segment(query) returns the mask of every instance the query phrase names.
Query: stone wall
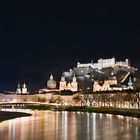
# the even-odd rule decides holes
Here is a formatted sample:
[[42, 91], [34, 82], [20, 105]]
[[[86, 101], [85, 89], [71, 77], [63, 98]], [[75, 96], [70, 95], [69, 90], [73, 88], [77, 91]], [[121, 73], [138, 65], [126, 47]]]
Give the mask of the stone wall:
[[49, 94], [43, 94], [29, 95], [12, 95], [8, 94], [10, 95], [0, 95], [0, 102], [38, 102], [38, 98], [46, 98], [48, 102], [53, 96], [53, 98], [57, 98], [59, 96], [61, 97], [62, 101], [64, 101], [65, 104], [71, 104], [73, 103], [72, 96], [64, 96]]

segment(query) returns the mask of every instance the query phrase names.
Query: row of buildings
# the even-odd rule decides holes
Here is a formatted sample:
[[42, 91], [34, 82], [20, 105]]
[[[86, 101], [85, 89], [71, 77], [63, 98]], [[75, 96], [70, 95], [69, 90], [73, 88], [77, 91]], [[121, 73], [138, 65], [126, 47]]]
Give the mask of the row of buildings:
[[[73, 71], [71, 68], [70, 72], [65, 72], [63, 73], [59, 82], [59, 86], [57, 86], [57, 82], [55, 81], [53, 76], [51, 73], [50, 78], [47, 82], [47, 86], [42, 90], [45, 91], [55, 90], [62, 91], [70, 91], [74, 92], [82, 90], [81, 81], [80, 82], [81, 78], [83, 81], [87, 78], [92, 78], [90, 82], [91, 83], [90, 87], [88, 86], [87, 85], [87, 90], [92, 88], [92, 92], [105, 91], [114, 91], [118, 90], [120, 91], [129, 89], [133, 89], [133, 81], [134, 81], [131, 75], [131, 72], [127, 71], [126, 72], [121, 82], [118, 82], [118, 78], [114, 72], [114, 68], [116, 72], [117, 71], [116, 67], [120, 69], [122, 69], [120, 67], [124, 68], [131, 69], [128, 59], [127, 59], [124, 61], [115, 61], [117, 60], [113, 57], [114, 58], [104, 59], [99, 59], [97, 63], [92, 63], [94, 62], [83, 64], [79, 63], [78, 61], [77, 66]], [[22, 85], [18, 84], [17, 90], [17, 94], [26, 94], [28, 93], [26, 84], [25, 83]], [[105, 76], [103, 69], [109, 69], [109, 71], [111, 67], [111, 71], [108, 77], [107, 75], [106, 78], [101, 78]], [[125, 82], [128, 78], [127, 83], [124, 84], [124, 80]], [[102, 77], [100, 78], [97, 77]]]
[[[66, 82], [65, 77], [63, 74], [60, 81], [59, 90], [60, 91], [68, 90], [74, 92], [78, 91], [78, 83], [76, 79], [76, 76], [73, 77], [72, 82]], [[47, 92], [48, 91], [53, 90], [57, 91], [55, 90], [57, 87], [57, 85], [55, 80], [54, 79], [52, 74], [51, 73], [50, 78], [47, 82], [47, 87], [48, 88], [42, 89]], [[28, 91], [27, 86], [24, 82], [24, 84], [19, 84], [19, 82], [16, 90], [17, 95], [18, 94], [28, 94]]]
[[131, 76], [129, 76], [129, 79], [127, 84], [125, 85], [120, 85], [118, 84], [117, 79], [114, 75], [113, 77], [107, 79], [103, 81], [94, 81], [93, 88], [93, 92], [102, 91], [120, 91], [124, 90], [133, 89], [133, 84]]
[[[69, 90], [70, 91], [74, 92], [78, 91], [78, 83], [75, 75], [73, 76], [72, 81], [69, 81], [67, 82], [64, 75], [62, 73], [61, 79], [59, 83], [59, 91]], [[52, 90], [57, 88], [57, 85], [55, 80], [54, 79], [52, 73], [50, 77], [50, 78], [47, 82], [47, 89], [50, 90], [48, 89]]]
[[[133, 82], [131, 76], [129, 76], [129, 80], [127, 84], [127, 86], [122, 85], [118, 85], [117, 80], [118, 79], [114, 76], [111, 77], [103, 81], [101, 80], [102, 81], [95, 80], [93, 84], [93, 92], [100, 91], [111, 91], [118, 90], [120, 91], [129, 89], [133, 89]], [[75, 75], [73, 76], [72, 81], [69, 81], [67, 82], [64, 75], [63, 76], [62, 74], [61, 79], [59, 83], [59, 89], [57, 90], [62, 91], [70, 91], [75, 92], [80, 90], [79, 87], [77, 79]], [[55, 83], [57, 83], [54, 79], [52, 73], [50, 77], [50, 78], [47, 83], [47, 89], [49, 90], [53, 90], [57, 88], [57, 84]], [[28, 92], [27, 85], [25, 83], [22, 85], [18, 84], [16, 92], [18, 94], [27, 94]]]
[[[118, 85], [117, 79], [116, 76], [113, 75], [108, 78], [109, 79], [98, 81], [99, 80], [94, 80], [93, 83], [93, 92], [102, 91], [120, 91], [124, 90], [133, 89], [133, 81], [131, 75], [128, 75], [129, 79], [126, 85]], [[79, 85], [77, 79], [75, 75], [72, 77], [72, 81], [69, 81], [67, 82], [65, 77], [62, 73], [61, 79], [59, 83], [59, 90], [62, 91], [70, 91], [75, 92], [80, 90], [79, 87]], [[50, 89], [55, 89], [56, 87], [56, 81], [54, 80], [52, 75], [51, 74], [50, 78], [47, 83], [47, 88]]]

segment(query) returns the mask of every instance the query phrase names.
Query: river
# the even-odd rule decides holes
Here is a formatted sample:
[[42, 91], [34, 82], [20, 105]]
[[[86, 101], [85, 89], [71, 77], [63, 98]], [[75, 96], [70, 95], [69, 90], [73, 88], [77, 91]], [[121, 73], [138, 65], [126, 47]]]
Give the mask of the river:
[[6, 121], [0, 123], [0, 140], [140, 140], [140, 119], [129, 117], [125, 117], [117, 115], [100, 114], [92, 113], [69, 112], [63, 112], [43, 111], [27, 111], [33, 114], [32, 116], [28, 117], [26, 117], [18, 118]]

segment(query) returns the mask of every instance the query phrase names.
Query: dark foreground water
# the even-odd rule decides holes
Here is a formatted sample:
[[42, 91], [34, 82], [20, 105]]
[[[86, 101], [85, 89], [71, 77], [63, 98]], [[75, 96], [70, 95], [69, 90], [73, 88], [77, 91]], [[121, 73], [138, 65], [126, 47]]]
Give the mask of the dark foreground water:
[[33, 116], [14, 119], [6, 121], [0, 123], [0, 140], [140, 140], [140, 120], [136, 118], [126, 117], [111, 115], [105, 115], [93, 113], [89, 113], [69, 112], [63, 112], [41, 111], [31, 111], [33, 114]]

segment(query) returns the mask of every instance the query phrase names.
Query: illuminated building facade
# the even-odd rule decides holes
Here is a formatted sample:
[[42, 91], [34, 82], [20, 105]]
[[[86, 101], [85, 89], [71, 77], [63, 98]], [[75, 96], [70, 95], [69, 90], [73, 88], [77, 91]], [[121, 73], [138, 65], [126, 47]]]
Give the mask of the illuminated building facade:
[[22, 93], [21, 88], [19, 82], [17, 88], [16, 92], [17, 94], [21, 94]]
[[28, 93], [27, 86], [25, 83], [21, 86], [20, 85], [18, 82], [18, 86], [16, 92], [18, 94], [27, 94]]
[[113, 85], [117, 85], [117, 79], [115, 78], [113, 79], [109, 79], [102, 81], [94, 81], [93, 88], [93, 92], [100, 91], [110, 91], [114, 89], [110, 86]]
[[22, 86], [22, 94], [27, 94], [28, 90], [27, 92], [27, 85], [24, 83]]
[[47, 88], [50, 89], [55, 89], [56, 87], [56, 81], [54, 79], [52, 73], [50, 77], [50, 78], [47, 82]]
[[113, 91], [118, 90], [119, 91], [133, 89], [133, 84], [131, 76], [130, 75], [129, 80], [127, 84], [128, 85], [125, 85], [121, 84], [123, 85], [118, 85], [117, 82], [117, 78], [114, 76], [107, 79], [108, 80], [101, 81], [95, 80], [93, 86], [93, 92], [100, 91]]
[[72, 81], [73, 82], [67, 82], [69, 83], [66, 82], [64, 74], [63, 76], [62, 74], [60, 83], [59, 87], [60, 91], [68, 90], [73, 91], [73, 92], [78, 91], [78, 83], [75, 75], [73, 76]]
[[79, 61], [77, 64], [77, 68], [84, 67], [90, 67], [94, 69], [99, 69], [111, 67], [120, 66], [129, 67], [129, 62], [127, 58], [125, 61], [115, 61], [117, 60], [113, 57], [114, 58], [104, 59], [100, 59], [99, 58], [98, 63], [92, 63], [94, 62], [83, 64], [82, 65]]

